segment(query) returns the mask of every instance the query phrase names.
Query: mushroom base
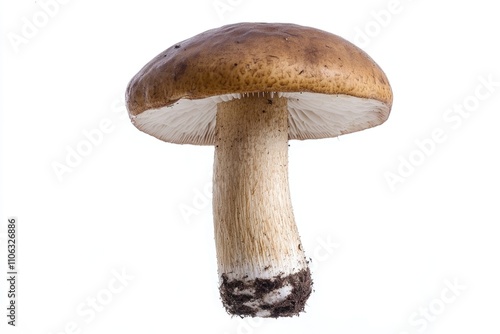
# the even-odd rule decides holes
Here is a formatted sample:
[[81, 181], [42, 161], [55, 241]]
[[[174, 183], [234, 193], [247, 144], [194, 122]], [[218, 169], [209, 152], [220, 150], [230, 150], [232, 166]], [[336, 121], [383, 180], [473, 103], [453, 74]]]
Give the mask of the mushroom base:
[[309, 267], [296, 273], [285, 276], [279, 275], [272, 278], [265, 279], [261, 278], [250, 279], [228, 279], [227, 275], [222, 274], [222, 282], [219, 288], [221, 296], [224, 306], [229, 314], [241, 316], [262, 317], [270, 317], [274, 318], [283, 317], [291, 317], [297, 315], [304, 310], [305, 304], [312, 291], [312, 282]]

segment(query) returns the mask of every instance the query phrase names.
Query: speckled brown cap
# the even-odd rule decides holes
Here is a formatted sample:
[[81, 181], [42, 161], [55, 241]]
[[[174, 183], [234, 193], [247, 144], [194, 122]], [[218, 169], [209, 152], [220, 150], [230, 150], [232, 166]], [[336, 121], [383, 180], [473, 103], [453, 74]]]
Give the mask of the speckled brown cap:
[[333, 137], [379, 125], [388, 118], [392, 102], [392, 92], [386, 76], [377, 64], [364, 52], [349, 42], [333, 34], [316, 29], [292, 24], [264, 23], [240, 23], [225, 26], [205, 32], [172, 46], [157, 56], [138, 72], [130, 82], [126, 94], [126, 103], [132, 121], [137, 128], [162, 140], [175, 143], [210, 145], [214, 143], [215, 116], [217, 103], [240, 97], [245, 94], [276, 93], [289, 99], [289, 139], [309, 139]]

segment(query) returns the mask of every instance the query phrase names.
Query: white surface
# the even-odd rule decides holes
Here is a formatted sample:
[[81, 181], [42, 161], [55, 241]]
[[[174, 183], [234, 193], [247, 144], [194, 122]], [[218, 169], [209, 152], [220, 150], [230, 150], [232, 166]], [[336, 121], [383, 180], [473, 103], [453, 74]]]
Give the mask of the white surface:
[[[388, 111], [388, 106], [384, 103], [373, 99], [359, 98], [347, 95], [332, 95], [306, 92], [284, 93], [279, 92], [279, 96], [288, 99], [289, 121], [289, 139], [312, 139], [333, 138], [342, 134], [357, 131], [379, 125], [381, 118], [386, 118]], [[155, 137], [170, 143], [204, 145], [215, 143], [215, 121], [218, 103], [241, 98], [241, 94], [228, 94], [209, 97], [202, 99], [181, 99], [171, 105], [160, 108], [147, 110], [136, 116], [131, 117], [133, 124], [142, 131]]]
[[[72, 1], [23, 1], [2, 1], [1, 14], [1, 195], [0, 266], [5, 274], [5, 224], [8, 215], [19, 218], [19, 327], [8, 328], [2, 306], [0, 333], [149, 333], [172, 332], [231, 333], [339, 333], [498, 333], [500, 308], [500, 216], [499, 209], [500, 78], [497, 10], [491, 1], [479, 0], [472, 3], [417, 1], [338, 1], [324, 9], [324, 1], [201, 0], [164, 2]], [[223, 310], [218, 295], [210, 197], [213, 148], [166, 144], [137, 130], [130, 123], [122, 105], [127, 81], [150, 59], [174, 43], [211, 28], [239, 21], [290, 22], [320, 28], [337, 34], [364, 48], [385, 71], [394, 90], [394, 104], [388, 121], [379, 127], [334, 139], [290, 142], [290, 185], [295, 213], [307, 257], [311, 257], [315, 289], [304, 314], [295, 319], [231, 319]], [[6, 280], [0, 279], [0, 305], [6, 304]], [[16, 49], [8, 39], [24, 33], [27, 37]]]

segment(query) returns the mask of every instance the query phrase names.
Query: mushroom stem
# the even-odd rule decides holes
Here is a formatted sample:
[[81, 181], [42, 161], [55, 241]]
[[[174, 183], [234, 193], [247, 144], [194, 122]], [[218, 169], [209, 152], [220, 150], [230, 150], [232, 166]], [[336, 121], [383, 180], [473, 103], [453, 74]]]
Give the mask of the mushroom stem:
[[218, 104], [216, 120], [213, 201], [215, 235], [221, 298], [228, 313], [241, 316], [276, 317], [296, 315], [303, 310], [312, 288], [310, 273], [293, 215], [288, 182], [288, 119], [287, 100], [275, 94], [261, 93], [256, 95], [246, 95], [240, 98]]

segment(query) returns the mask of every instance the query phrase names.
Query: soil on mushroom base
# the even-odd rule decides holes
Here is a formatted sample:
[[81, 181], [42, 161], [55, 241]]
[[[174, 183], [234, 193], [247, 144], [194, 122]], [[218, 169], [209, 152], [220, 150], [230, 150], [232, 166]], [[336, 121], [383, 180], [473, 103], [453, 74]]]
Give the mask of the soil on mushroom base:
[[[256, 317], [258, 312], [264, 310], [269, 311], [269, 317], [291, 317], [297, 315], [304, 310], [305, 304], [312, 291], [312, 281], [309, 268], [287, 276], [278, 275], [269, 279], [239, 280], [237, 279], [229, 280], [227, 275], [223, 274], [221, 286], [219, 288], [222, 300], [227, 312], [234, 315]], [[286, 286], [291, 286], [291, 291], [286, 298], [276, 303], [269, 304], [264, 301], [264, 297], [269, 293], [276, 291]], [[251, 295], [240, 292], [244, 290], [255, 292]]]

